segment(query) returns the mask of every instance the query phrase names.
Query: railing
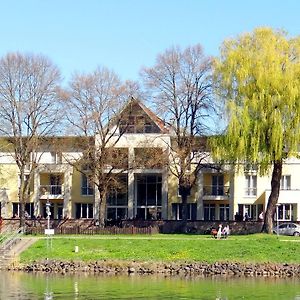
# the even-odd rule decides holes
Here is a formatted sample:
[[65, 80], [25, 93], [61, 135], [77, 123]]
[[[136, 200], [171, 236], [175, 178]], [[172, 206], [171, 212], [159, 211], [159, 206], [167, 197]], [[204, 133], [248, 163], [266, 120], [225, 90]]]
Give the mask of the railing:
[[48, 193], [50, 195], [59, 195], [63, 194], [63, 185], [40, 185], [40, 191], [41, 195], [46, 195]]
[[245, 188], [245, 196], [250, 196], [248, 197], [255, 196], [257, 195], [257, 188]]
[[9, 233], [0, 245], [0, 249], [5, 251], [10, 250], [12, 246], [16, 244], [20, 239], [24, 232], [24, 228], [22, 227], [21, 227], [16, 230]]
[[203, 195], [206, 196], [222, 196], [229, 197], [230, 195], [230, 188], [229, 186], [211, 185], [207, 185], [203, 187]]
[[5, 226], [3, 231], [3, 226], [1, 229], [0, 242], [0, 246], [3, 242], [4, 244], [5, 239], [6, 241], [12, 233], [14, 231], [12, 226]]
[[[55, 234], [81, 234], [92, 235], [97, 234], [102, 235], [106, 235], [129, 234], [147, 234], [149, 235], [158, 233], [158, 227], [144, 227], [142, 228], [136, 227], [130, 226], [132, 227], [122, 227], [124, 228], [116, 227], [107, 227], [103, 228], [99, 227], [92, 226], [94, 227], [83, 228], [80, 226], [75, 226], [69, 227], [65, 226], [67, 227], [59, 227], [54, 229]], [[27, 227], [26, 232], [26, 234], [44, 234], [46, 228], [42, 227]]]

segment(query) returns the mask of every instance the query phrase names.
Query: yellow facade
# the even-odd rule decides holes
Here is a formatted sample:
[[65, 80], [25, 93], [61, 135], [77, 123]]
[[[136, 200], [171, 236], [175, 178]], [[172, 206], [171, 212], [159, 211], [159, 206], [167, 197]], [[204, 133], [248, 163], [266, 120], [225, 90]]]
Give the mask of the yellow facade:
[[[151, 150], [155, 149], [154, 153], [163, 153], [164, 157], [171, 153], [171, 134], [164, 126], [163, 122], [142, 106], [137, 107], [137, 112], [130, 121], [130, 127], [124, 126], [123, 130], [130, 129], [121, 136], [115, 136], [117, 142], [114, 146], [126, 154], [126, 165], [130, 166], [123, 176], [127, 184], [126, 191], [114, 191], [108, 200], [107, 207], [107, 218], [128, 218], [159, 219], [180, 220], [182, 212], [181, 199], [178, 192], [178, 179], [162, 163], [152, 164], [147, 164], [142, 160], [137, 164], [137, 156], [157, 160]], [[54, 143], [48, 141], [42, 154], [31, 183], [30, 190], [30, 203], [26, 206], [31, 216], [45, 216], [46, 202], [51, 203], [51, 218], [97, 218], [97, 190], [90, 184], [89, 179], [85, 177], [71, 164], [64, 157], [81, 157], [82, 153], [82, 138], [66, 137], [60, 137], [56, 148], [51, 147]], [[238, 169], [228, 166], [217, 166], [208, 158], [205, 168], [201, 169], [195, 185], [188, 198], [188, 212], [190, 220], [233, 220], [237, 217], [257, 220], [260, 213], [264, 211], [270, 194], [271, 173], [261, 176], [254, 170], [247, 170], [243, 166]], [[280, 192], [277, 216], [279, 220], [288, 221], [300, 221], [300, 160], [295, 157], [286, 161], [283, 167], [282, 187]], [[17, 166], [8, 155], [1, 155], [0, 166], [1, 217], [11, 217], [18, 212], [18, 196], [19, 172]], [[98, 146], [99, 140], [96, 135], [93, 141]]]

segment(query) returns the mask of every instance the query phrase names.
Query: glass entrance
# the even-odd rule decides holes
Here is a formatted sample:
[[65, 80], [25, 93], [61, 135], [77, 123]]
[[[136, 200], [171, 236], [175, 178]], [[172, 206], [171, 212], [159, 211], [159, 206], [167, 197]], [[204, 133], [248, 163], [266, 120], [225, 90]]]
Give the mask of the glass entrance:
[[148, 175], [140, 174], [136, 174], [136, 191], [135, 208], [135, 212], [136, 218], [144, 220], [154, 220], [161, 219], [162, 187], [162, 178], [161, 174], [146, 174]]

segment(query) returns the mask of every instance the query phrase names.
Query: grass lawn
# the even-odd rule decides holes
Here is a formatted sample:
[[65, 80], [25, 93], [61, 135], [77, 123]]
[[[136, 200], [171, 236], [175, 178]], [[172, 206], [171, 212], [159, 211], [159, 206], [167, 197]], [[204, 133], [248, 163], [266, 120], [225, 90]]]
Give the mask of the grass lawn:
[[[127, 235], [109, 236], [57, 236], [52, 239], [52, 250], [47, 248], [47, 241], [43, 238], [38, 241], [28, 249], [22, 253], [20, 258], [22, 263], [27, 263], [37, 260], [42, 260], [47, 257], [50, 259], [73, 260], [81, 260], [88, 261], [105, 259], [112, 260], [169, 261], [198, 261], [211, 263], [218, 261], [245, 262], [260, 263], [264, 262], [285, 263], [300, 263], [300, 238], [281, 236], [279, 238], [275, 235], [258, 234], [241, 236], [231, 236], [226, 240], [217, 240], [213, 239], [209, 236], [197, 235], [164, 235], [160, 234], [151, 236], [137, 235], [131, 236]], [[79, 246], [79, 252], [75, 254], [74, 250], [75, 246]]]

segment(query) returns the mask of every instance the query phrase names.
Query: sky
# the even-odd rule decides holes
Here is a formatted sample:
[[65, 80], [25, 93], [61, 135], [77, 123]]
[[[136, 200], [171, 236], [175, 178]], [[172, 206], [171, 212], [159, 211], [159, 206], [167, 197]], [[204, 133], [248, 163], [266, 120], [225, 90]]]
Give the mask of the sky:
[[200, 43], [207, 55], [218, 55], [221, 43], [228, 38], [235, 38], [239, 34], [251, 31], [258, 26], [265, 26], [286, 30], [291, 37], [300, 35], [300, 0], [294, 0], [120, 0], [0, 0], [1, 9], [0, 28], [0, 57], [9, 52], [16, 52], [43, 54], [51, 59], [60, 69], [65, 82], [69, 81], [73, 72], [92, 72], [98, 66], [104, 66], [114, 71], [124, 80], [139, 80], [139, 73], [142, 66], [150, 67], [154, 65], [156, 56], [172, 46], [177, 45], [183, 48]]

